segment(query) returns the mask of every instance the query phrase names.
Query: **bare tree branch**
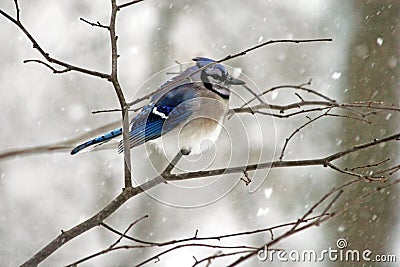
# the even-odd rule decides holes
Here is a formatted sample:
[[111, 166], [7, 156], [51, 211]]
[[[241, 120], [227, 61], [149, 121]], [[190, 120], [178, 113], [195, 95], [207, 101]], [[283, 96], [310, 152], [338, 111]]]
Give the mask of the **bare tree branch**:
[[111, 13], [109, 29], [110, 34], [111, 48], [111, 62], [112, 68], [110, 78], [111, 83], [112, 83], [118, 98], [121, 107], [122, 113], [123, 133], [122, 131], [123, 141], [124, 167], [124, 172], [125, 188], [132, 187], [131, 172], [130, 144], [129, 125], [129, 106], [128, 106], [118, 79], [118, 57], [117, 42], [116, 27], [115, 25], [118, 8], [115, 0], [111, 0]]
[[306, 39], [284, 40], [270, 40], [258, 45], [248, 48], [237, 53], [232, 55], [229, 55], [213, 62], [209, 63], [195, 71], [194, 71], [187, 75], [175, 80], [170, 82], [167, 86], [161, 87], [156, 91], [150, 93], [142, 97], [140, 97], [129, 103], [127, 105], [132, 106], [145, 100], [149, 98], [156, 93], [163, 92], [167, 91], [173, 88], [181, 82], [191, 78], [195, 74], [213, 65], [218, 63], [222, 63], [231, 59], [242, 56], [247, 54], [247, 53], [268, 45], [280, 43], [294, 43], [298, 44], [300, 43], [323, 42], [329, 42], [334, 39], [328, 38], [319, 38], [315, 39]]
[[[388, 103], [378, 102], [370, 102], [370, 101], [350, 103], [341, 103], [326, 101], [321, 101], [305, 100], [286, 105], [277, 105], [265, 103], [266, 104], [258, 104], [254, 106], [237, 108], [233, 108], [233, 112], [238, 113], [252, 113], [257, 112], [261, 114], [267, 114], [265, 113], [261, 113], [260, 110], [269, 109], [273, 110], [277, 110], [281, 113], [284, 113], [286, 111], [306, 106], [320, 106], [314, 110], [320, 111], [327, 108], [338, 108], [353, 111], [363, 116], [367, 116], [371, 114], [367, 113], [363, 113], [353, 109], [354, 108], [363, 108], [371, 110], [376, 110], [393, 111], [400, 112], [400, 107]], [[272, 114], [278, 117], [285, 118], [292, 116], [293, 115], [288, 115]], [[301, 112], [304, 113], [304, 111]]]
[[316, 39], [303, 39], [285, 40], [287, 39], [281, 40], [270, 40], [257, 45], [256, 45], [244, 50], [232, 55], [228, 55], [225, 57], [219, 60], [217, 60], [218, 64], [234, 58], [246, 55], [248, 53], [255, 50], [267, 45], [282, 43], [293, 43], [297, 44], [301, 43], [322, 42], [330, 42], [334, 40], [331, 38], [318, 38]]
[[[204, 237], [198, 237], [197, 229], [193, 237], [163, 242], [157, 242], [145, 241], [126, 235], [126, 231], [122, 233], [108, 226], [106, 228], [118, 235], [132, 241], [139, 243], [139, 245], [129, 245], [112, 248], [107, 250], [103, 250], [90, 256], [91, 258], [119, 249], [133, 249], [151, 247], [156, 247], [173, 246], [158, 253], [133, 266], [142, 266], [154, 261], [159, 261], [162, 256], [176, 250], [186, 247], [204, 247], [218, 249], [212, 255], [199, 260], [194, 257], [195, 262], [193, 266], [219, 258], [228, 257], [246, 253], [247, 255], [241, 257], [229, 266], [236, 266], [247, 259], [256, 255], [261, 250], [267, 248], [271, 251], [271, 246], [276, 244], [285, 239], [299, 232], [314, 226], [318, 226], [322, 223], [344, 212], [354, 205], [363, 201], [369, 196], [375, 193], [383, 190], [400, 182], [400, 179], [395, 180], [389, 184], [383, 186], [379, 186], [370, 190], [364, 195], [355, 198], [351, 201], [347, 201], [343, 206], [338, 208], [334, 211], [330, 211], [338, 201], [339, 198], [347, 188], [363, 180], [358, 179], [354, 179], [336, 188], [332, 188], [329, 192], [324, 195], [313, 205], [307, 210], [301, 218], [294, 222], [282, 224], [272, 227], [251, 231], [241, 232], [218, 236]], [[222, 244], [214, 245], [206, 243], [196, 243], [200, 241], [216, 240], [220, 241], [226, 238], [270, 232], [273, 237], [272, 231], [279, 228], [282, 228], [292, 226], [289, 230], [280, 235], [276, 238], [273, 238], [265, 244], [257, 248], [248, 245], [226, 246]], [[310, 217], [320, 207], [324, 208], [316, 216]], [[234, 249], [237, 251], [231, 252], [225, 252], [227, 250]], [[332, 200], [328, 201], [329, 197]], [[321, 206], [326, 203], [324, 207]]]
[[[6, 18], [18, 27], [28, 38], [32, 43], [34, 49], [38, 50], [41, 55], [49, 62], [63, 67], [67, 70], [75, 71], [93, 76], [105, 79], [109, 79], [111, 75], [97, 71], [95, 71], [84, 68], [70, 64], [52, 57], [41, 47], [35, 39], [25, 27], [21, 22], [19, 16], [19, 9], [17, 9], [17, 19], [15, 19], [4, 11], [0, 9], [0, 14]], [[18, 8], [17, 0], [15, 0], [16, 5]], [[59, 71], [54, 73], [60, 73]]]
[[[300, 232], [314, 226], [318, 226], [322, 223], [345, 212], [356, 204], [362, 202], [370, 196], [385, 189], [400, 183], [400, 179], [396, 179], [382, 186], [371, 189], [366, 193], [350, 201], [345, 205], [343, 207], [331, 212], [326, 216], [324, 218], [320, 218], [312, 222], [306, 224], [301, 227], [293, 228], [281, 235], [275, 239], [267, 243], [260, 247], [257, 251], [251, 252], [246, 255], [239, 258], [232, 263], [227, 266], [232, 267], [236, 266], [257, 255], [258, 251], [265, 249], [267, 247], [269, 248], [282, 240], [287, 238], [293, 235], [298, 232]], [[315, 209], [316, 206], [320, 206], [323, 202], [328, 197], [332, 195], [337, 192], [339, 192], [329, 204], [326, 207], [332, 208], [333, 204], [338, 200], [338, 198], [341, 194], [340, 192], [346, 187], [347, 187], [354, 181], [351, 181], [338, 188], [332, 190], [313, 206], [311, 209]], [[323, 210], [326, 211], [327, 209]]]
[[294, 131], [293, 131], [289, 137], [285, 139], [285, 142], [281, 151], [281, 153], [279, 157], [279, 160], [282, 160], [284, 156], [285, 150], [289, 142], [293, 137], [296, 133], [300, 132], [300, 130], [304, 128], [308, 125], [325, 116], [327, 116], [330, 110], [326, 111], [326, 112], [312, 119], [310, 119], [305, 123], [299, 127]]
[[[180, 239], [176, 239], [162, 242], [154, 242], [142, 240], [125, 234], [119, 231], [104, 223], [100, 224], [108, 230], [131, 241], [133, 241], [141, 244], [150, 246], [155, 247], [161, 247], [181, 243], [193, 241], [207, 241], [214, 240], [221, 241], [222, 239], [236, 237], [240, 236], [257, 234], [262, 233], [268, 232], [272, 233], [274, 230], [285, 227], [294, 225], [299, 223], [299, 220], [298, 221], [281, 224], [266, 228], [256, 229], [257, 230], [246, 231], [228, 234], [215, 236], [211, 236], [199, 237], [198, 234], [198, 230], [193, 236], [185, 238]], [[312, 217], [300, 222], [303, 223], [319, 218], [321, 215], [317, 215], [319, 216]], [[327, 214], [324, 214], [321, 216], [325, 216]], [[355, 180], [359, 182], [359, 179]]]
[[121, 206], [129, 199], [147, 190], [165, 182], [165, 179], [170, 181], [189, 180], [187, 179], [201, 178], [225, 174], [243, 173], [243, 171], [253, 171], [258, 169], [273, 168], [281, 168], [305, 166], [327, 166], [330, 162], [343, 157], [351, 153], [372, 147], [384, 143], [400, 140], [400, 133], [380, 139], [354, 146], [350, 148], [330, 155], [322, 158], [306, 160], [282, 161], [275, 161], [236, 167], [208, 170], [178, 174], [171, 174], [167, 175], [164, 173], [164, 177], [160, 175], [136, 187], [125, 188], [122, 193], [115, 198], [112, 202], [96, 214], [87, 220], [67, 231], [62, 232], [59, 236], [42, 249], [24, 264], [24, 266], [30, 266], [33, 264], [38, 264], [67, 242], [94, 227], [99, 225], [116, 210]]
[[59, 152], [64, 152], [68, 151], [77, 143], [81, 142], [101, 133], [105, 132], [120, 126], [122, 121], [118, 120], [118, 121], [111, 122], [103, 126], [96, 128], [78, 136], [62, 141], [53, 144], [49, 144], [40, 146], [36, 146], [19, 148], [10, 149], [0, 152], [0, 160], [6, 160], [18, 156], [24, 156], [38, 154], [42, 153]]
[[[330, 113], [326, 116], [337, 117], [343, 117], [363, 121], [361, 122], [370, 123], [370, 122], [364, 118], [375, 114], [372, 112], [365, 112], [364, 109], [371, 109], [379, 111], [390, 111], [399, 112], [400, 108], [389, 103], [365, 101], [367, 102], [341, 103], [334, 100], [329, 102], [321, 101], [310, 101], [306, 100], [286, 105], [279, 105], [267, 104], [271, 110], [277, 110], [279, 113], [263, 112], [264, 105], [260, 109], [259, 104], [253, 107], [237, 108], [231, 109], [232, 115], [235, 111], [237, 114], [249, 112], [256, 112], [257, 114], [276, 117], [278, 118], [285, 119], [303, 114], [309, 116], [313, 112], [325, 111], [334, 109], [334, 108], [347, 110], [359, 117], [353, 117], [349, 115], [339, 115]], [[64, 152], [71, 148], [76, 144], [101, 133], [121, 126], [121, 122], [113, 122], [90, 131], [83, 135], [65, 141], [61, 141], [54, 144], [43, 145], [31, 147], [19, 148], [11, 149], [0, 152], [0, 160], [8, 159], [8, 158], [16, 156], [53, 152]], [[117, 109], [94, 111], [91, 113], [95, 114], [105, 112], [122, 112], [121, 108]], [[302, 106], [317, 106], [320, 105], [319, 107], [307, 109], [301, 109]], [[284, 112], [293, 109], [300, 109], [300, 110], [294, 112], [283, 114]], [[141, 107], [133, 109], [129, 109], [129, 111], [137, 112]], [[296, 86], [294, 86], [293, 90], [297, 90]], [[285, 89], [290, 86], [284, 85]]]
[[121, 241], [130, 229], [139, 222], [149, 217], [148, 215], [145, 215], [135, 221], [129, 225], [126, 229], [114, 243], [110, 245], [110, 247], [99, 252], [86, 257], [75, 262], [71, 264], [67, 265], [68, 266], [76, 266], [79, 264], [106, 253], [107, 253], [115, 249], [116, 247]]

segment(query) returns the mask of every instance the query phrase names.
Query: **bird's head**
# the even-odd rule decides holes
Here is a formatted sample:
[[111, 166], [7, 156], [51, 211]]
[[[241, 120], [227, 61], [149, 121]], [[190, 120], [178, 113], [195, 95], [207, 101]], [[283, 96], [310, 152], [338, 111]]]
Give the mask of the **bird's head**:
[[[214, 64], [213, 64], [201, 71], [201, 79], [205, 82], [228, 85], [241, 85], [245, 84], [245, 82], [241, 80], [233, 78], [222, 64], [216, 63]], [[213, 60], [208, 58], [202, 57], [197, 57], [192, 60], [195, 61], [198, 68], [202, 68], [210, 64], [211, 63], [216, 62]]]

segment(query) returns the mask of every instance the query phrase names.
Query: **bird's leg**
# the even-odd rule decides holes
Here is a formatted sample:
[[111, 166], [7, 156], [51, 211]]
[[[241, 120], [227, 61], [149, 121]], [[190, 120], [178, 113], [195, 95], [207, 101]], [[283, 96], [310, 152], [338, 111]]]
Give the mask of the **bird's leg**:
[[165, 183], [167, 183], [168, 178], [171, 173], [171, 172], [176, 165], [182, 157], [183, 156], [189, 155], [191, 151], [190, 149], [181, 149], [172, 160], [169, 164], [164, 170], [161, 175], [165, 180]]

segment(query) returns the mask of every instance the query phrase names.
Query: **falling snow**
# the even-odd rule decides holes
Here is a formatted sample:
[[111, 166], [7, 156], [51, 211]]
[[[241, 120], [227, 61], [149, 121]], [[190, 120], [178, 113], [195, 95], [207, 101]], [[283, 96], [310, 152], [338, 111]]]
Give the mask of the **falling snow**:
[[277, 98], [279, 93], [277, 92], [279, 91], [273, 91], [271, 94], [271, 99], [274, 100]]
[[264, 194], [267, 199], [270, 198], [273, 192], [273, 188], [269, 187], [265, 189], [264, 190]]
[[376, 43], [379, 45], [377, 46], [382, 46], [383, 42], [384, 41], [382, 37], [378, 37], [376, 40]]
[[[160, 8], [150, 2], [130, 9], [136, 15], [119, 25], [121, 61], [120, 76], [129, 99], [149, 73], [160, 69], [176, 59], [185, 62], [196, 56], [209, 56], [217, 59], [245, 48], [273, 39], [290, 39], [320, 37], [333, 37], [335, 42], [316, 44], [283, 44], [268, 46], [226, 63], [243, 67], [243, 72], [256, 82], [260, 92], [281, 84], [301, 84], [312, 78], [312, 88], [333, 98], [346, 99], [360, 93], [360, 100], [371, 100], [370, 92], [364, 94], [363, 87], [375, 78], [363, 74], [357, 87], [347, 82], [353, 78], [348, 58], [351, 53], [358, 62], [364, 62], [367, 68], [373, 66], [377, 74], [393, 74], [372, 94], [373, 101], [381, 101], [393, 78], [397, 83], [399, 52], [391, 48], [393, 38], [385, 31], [370, 31], [369, 42], [352, 42], [353, 34], [366, 29], [359, 26], [358, 17], [348, 16], [354, 7], [345, 1], [340, 7], [305, 0], [298, 2], [256, 1], [249, 6], [247, 2], [234, 14], [237, 3], [225, 1], [223, 12], [218, 11], [218, 1], [205, 1], [205, 9], [199, 8], [203, 3], [192, 7], [179, 2], [162, 3]], [[5, 206], [11, 203], [10, 208], [2, 209], [2, 240], [5, 245], [0, 262], [2, 266], [12, 260], [22, 262], [25, 251], [15, 249], [23, 239], [25, 248], [37, 247], [37, 240], [65, 224], [65, 217], [75, 221], [86, 219], [91, 213], [82, 214], [82, 210], [96, 210], [120, 192], [123, 168], [120, 155], [111, 150], [73, 157], [59, 153], [51, 156], [61, 162], [45, 161], [48, 155], [39, 155], [2, 163], [0, 176], [2, 195], [1, 201]], [[43, 66], [21, 65], [21, 56], [30, 55], [33, 50], [22, 33], [15, 38], [8, 34], [9, 43], [18, 44], [18, 53], [9, 53], [8, 46], [4, 46], [3, 95], [2, 104], [5, 110], [14, 111], [5, 124], [2, 142], [3, 149], [26, 144], [46, 144], [62, 138], [75, 137], [115, 119], [113, 113], [91, 116], [90, 110], [115, 108], [115, 100], [107, 87], [82, 75], [51, 76]], [[285, 217], [284, 223], [298, 218], [297, 212], [304, 207], [307, 211], [313, 203], [313, 198], [323, 195], [337, 183], [333, 172], [321, 168], [313, 175], [308, 172], [310, 168], [302, 168], [295, 174], [300, 179], [292, 179], [292, 168], [273, 172], [257, 193], [235, 199], [238, 189], [214, 204], [196, 209], [175, 209], [164, 206], [149, 197], [141, 197], [136, 205], [127, 206], [109, 220], [121, 230], [140, 216], [137, 207], [141, 207], [151, 217], [134, 226], [137, 234], [149, 233], [156, 240], [191, 236], [197, 227], [205, 235], [211, 229], [221, 229], [227, 233], [240, 229], [258, 229], [262, 225], [267, 227]], [[353, 145], [364, 143], [372, 133], [362, 130], [349, 134], [338, 124], [321, 124], [331, 120], [320, 120], [321, 127], [308, 127], [293, 139], [285, 154], [293, 159], [300, 153], [303, 158], [325, 156], [325, 145], [337, 152], [342, 148], [329, 146], [342, 145], [342, 138]], [[79, 31], [83, 43], [93, 42], [93, 59], [86, 49], [80, 50], [81, 42], [70, 41], [63, 52], [63, 41], [54, 49], [61, 58], [100, 70], [107, 70], [107, 63], [100, 56], [108, 43], [98, 37], [91, 39], [91, 31], [77, 23], [71, 23], [69, 28]], [[267, 145], [261, 152], [272, 153], [280, 140], [276, 137], [287, 138], [279, 124], [296, 129], [297, 125], [292, 125], [290, 120], [279, 120], [276, 129], [273, 123], [260, 122], [265, 126]], [[60, 25], [53, 34], [45, 34], [48, 27], [27, 23], [27, 28], [37, 28], [38, 38], [45, 48], [54, 46], [57, 42], [46, 40], [50, 36], [68, 36]], [[344, 238], [353, 229], [348, 220], [338, 220], [333, 228], [315, 230], [331, 239], [333, 234]], [[166, 36], [165, 51], [156, 51], [160, 55], [171, 55], [172, 60], [153, 56], [151, 49], [154, 41], [159, 45], [163, 42], [157, 34], [150, 36], [157, 30]], [[135, 176], [147, 181], [154, 177], [142, 163], [142, 159], [133, 162]], [[294, 99], [284, 90], [271, 91], [266, 98], [283, 104]], [[397, 127], [397, 113], [381, 113], [382, 122]], [[382, 5], [386, 9], [370, 12], [369, 20], [384, 19], [391, 5]], [[361, 222], [385, 220], [376, 208], [375, 213], [371, 210]], [[52, 216], [52, 210], [71, 206], [68, 211], [48, 222], [42, 218]], [[81, 12], [79, 1], [59, 1], [61, 6], [70, 7], [68, 3], [77, 2], [77, 8], [62, 8], [66, 11]], [[304, 233], [304, 240], [309, 239], [312, 245], [319, 246], [311, 229]], [[41, 87], [60, 100], [50, 102], [41, 93]], [[37, 102], [45, 112], [38, 117], [30, 105]], [[187, 193], [173, 195], [177, 199], [192, 199], [199, 195]], [[400, 233], [398, 225], [394, 224], [392, 242], [392, 248]], [[366, 233], [358, 238], [370, 246], [374, 241]], [[26, 4], [22, 13], [31, 15], [37, 7]], [[38, 222], [28, 239], [22, 229], [29, 229], [33, 222]], [[393, 207], [386, 207], [394, 222], [399, 219]], [[50, 110], [65, 111], [55, 121]], [[235, 118], [251, 118], [239, 114], [225, 124], [232, 127]], [[240, 78], [241, 68], [232, 70], [232, 77]], [[383, 65], [373, 56], [384, 52]], [[391, 129], [384, 127], [376, 138], [380, 138]], [[81, 254], [93, 251], [88, 242]], [[102, 10], [90, 5], [87, 0], [84, 5], [91, 10]], [[380, 202], [372, 203], [364, 202], [372, 207], [382, 207]], [[46, 5], [46, 12], [53, 13], [54, 5]], [[378, 156], [371, 153], [371, 163], [378, 162]], [[235, 93], [246, 92], [240, 87], [232, 87]], [[20, 129], [30, 129], [29, 134], [21, 134]], [[304, 92], [301, 97], [318, 98]], [[27, 212], [27, 196], [32, 203]], [[72, 13], [70, 19], [79, 19], [78, 15]], [[10, 98], [24, 104], [21, 108]], [[225, 212], [234, 206], [239, 208], [231, 212]], [[165, 184], [163, 195], [169, 195]], [[119, 264], [125, 265], [132, 259], [128, 256], [128, 260]], [[236, 138], [231, 143], [242, 145]], [[391, 197], [399, 197], [393, 189]], [[161, 262], [165, 266], [180, 265]], [[94, 12], [88, 17], [97, 20]], [[386, 24], [388, 30], [395, 25]], [[75, 55], [74, 51], [86, 51]], [[391, 194], [390, 188], [383, 194]], [[124, 261], [117, 255], [116, 261]], [[180, 262], [185, 252], [179, 255]], [[193, 253], [188, 253], [191, 262]], [[359, 242], [354, 238], [348, 242]], [[13, 29], [10, 24], [5, 30]], [[212, 190], [219, 190], [218, 184]], [[234, 220], [240, 217], [248, 220]], [[251, 208], [254, 203], [262, 203]], [[370, 189], [369, 183], [364, 192]], [[161, 22], [167, 18], [167, 24]], [[249, 131], [253, 129], [249, 122]], [[20, 76], [10, 75], [14, 72]]]
[[341, 77], [341, 72], [334, 72], [331, 76], [332, 79], [337, 80]]
[[259, 208], [257, 214], [257, 216], [264, 216], [268, 214], [269, 210], [268, 206], [267, 208]]

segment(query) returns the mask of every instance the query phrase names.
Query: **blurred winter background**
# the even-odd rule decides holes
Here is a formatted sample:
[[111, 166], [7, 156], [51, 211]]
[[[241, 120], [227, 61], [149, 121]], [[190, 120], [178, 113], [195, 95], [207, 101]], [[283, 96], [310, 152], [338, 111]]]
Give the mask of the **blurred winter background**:
[[[132, 99], [145, 81], [152, 75], [178, 62], [189, 62], [194, 56], [206, 56], [218, 59], [269, 39], [316, 38], [332, 37], [332, 43], [292, 44], [279, 44], [265, 47], [228, 62], [230, 66], [241, 68], [261, 90], [281, 84], [301, 84], [312, 78], [312, 87], [329, 96], [344, 102], [360, 100], [390, 101], [399, 105], [399, 27], [400, 1], [277, 0], [239, 1], [172, 1], [148, 0], [119, 12], [117, 23], [119, 54], [119, 78], [127, 98]], [[0, 266], [15, 266], [26, 260], [59, 234], [91, 216], [113, 199], [123, 188], [122, 156], [113, 149], [71, 156], [67, 153], [47, 153], [4, 160], [0, 162]], [[22, 60], [40, 57], [25, 36], [10, 22], [0, 17], [1, 41], [0, 90], [1, 152], [12, 148], [42, 145], [62, 141], [119, 119], [117, 112], [92, 115], [90, 111], [119, 107], [112, 85], [103, 80], [72, 72], [56, 76], [43, 66], [35, 63], [23, 64]], [[250, 193], [243, 183], [239, 183], [223, 198], [198, 208], [182, 208], [164, 204], [145, 194], [130, 200], [105, 222], [122, 231], [133, 221], [148, 213], [150, 218], [134, 227], [131, 235], [153, 241], [164, 241], [192, 236], [198, 228], [200, 236], [217, 235], [261, 228], [297, 220], [319, 197], [350, 178], [319, 167], [273, 169], [257, 192]], [[21, 21], [51, 56], [76, 65], [106, 72], [110, 69], [109, 33], [81, 22], [80, 17], [105, 24], [109, 21], [110, 1], [25, 1], [20, 1]], [[322, 226], [305, 231], [282, 242], [278, 247], [289, 249], [314, 249], [318, 251], [336, 246], [337, 238], [346, 238], [352, 249], [369, 249], [377, 253], [400, 254], [398, 243], [400, 236], [398, 189], [393, 188], [369, 198], [367, 202]], [[319, 157], [358, 143], [391, 134], [398, 129], [399, 116], [385, 114], [373, 127], [366, 128], [364, 123], [334, 119], [321, 120], [299, 134], [292, 141], [287, 152], [287, 160]], [[109, 246], [118, 237], [102, 228], [96, 228], [71, 241], [50, 257], [42, 266], [64, 265]], [[308, 120], [304, 115], [293, 119], [275, 119], [276, 131], [273, 123], [262, 123], [264, 133], [262, 146], [253, 140], [258, 136], [251, 133], [254, 120], [250, 115], [240, 115], [245, 122], [253, 146], [269, 157], [273, 156], [275, 145], [280, 150], [283, 140], [297, 127]], [[118, 251], [94, 259], [83, 266], [128, 266], [152, 254], [155, 249]], [[162, 257], [155, 266], [192, 266], [194, 256], [200, 259], [213, 251], [187, 248]], [[347, 161], [355, 165], [372, 161], [381, 155], [392, 158], [398, 157], [398, 147], [385, 147], [371, 154], [350, 156]], [[293, 93], [281, 93], [273, 96], [275, 104], [297, 101]], [[13, 0], [2, 0], [0, 8], [14, 15]], [[343, 198], [357, 196], [370, 185], [364, 182]], [[271, 237], [267, 234], [255, 236], [251, 244], [258, 245]], [[243, 266], [262, 266], [266, 264], [254, 258]], [[139, 163], [144, 154], [132, 164], [144, 173], [146, 168]], [[325, 266], [340, 266], [344, 263], [324, 262]], [[234, 244], [241, 244], [242, 239], [235, 239]]]

